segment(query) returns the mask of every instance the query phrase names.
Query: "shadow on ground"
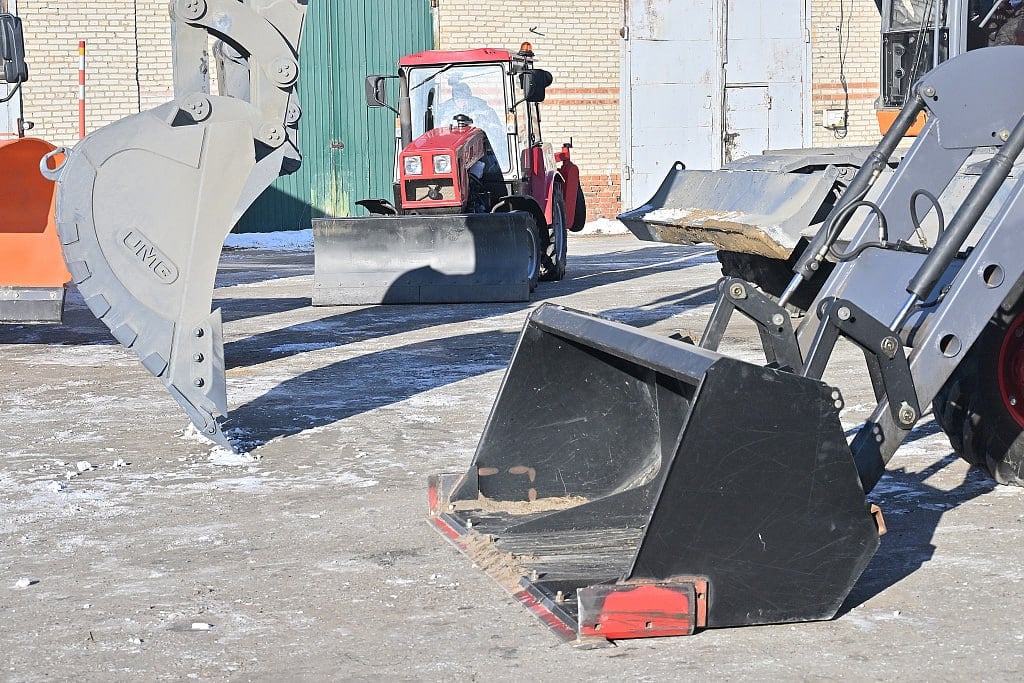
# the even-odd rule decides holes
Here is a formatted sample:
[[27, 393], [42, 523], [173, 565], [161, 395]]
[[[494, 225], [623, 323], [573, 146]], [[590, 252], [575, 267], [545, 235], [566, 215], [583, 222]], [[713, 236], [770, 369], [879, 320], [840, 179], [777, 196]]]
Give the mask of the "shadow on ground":
[[[564, 281], [540, 284], [532, 302], [508, 303], [440, 305], [384, 305], [361, 307], [322, 307], [325, 317], [258, 334], [224, 345], [227, 368], [247, 367], [284, 358], [309, 350], [315, 345], [325, 348], [442, 325], [460, 323], [504, 315], [532, 308], [542, 299], [554, 299], [598, 287], [667, 271], [704, 264], [715, 260], [713, 251], [704, 248], [649, 247], [592, 256], [574, 257], [571, 274]], [[706, 286], [652, 302], [656, 307], [610, 309], [600, 314], [636, 326], [643, 327], [667, 318], [687, 308], [712, 303], [714, 299], [714, 282]], [[235, 321], [260, 315], [294, 310], [309, 302], [301, 298], [283, 299], [219, 299], [226, 320]]]
[[945, 513], [995, 489], [998, 485], [979, 468], [971, 468], [958, 486], [948, 491], [929, 486], [927, 480], [959, 459], [955, 454], [948, 454], [921, 472], [908, 472], [904, 468], [890, 469], [869, 496], [869, 500], [880, 506], [887, 521], [888, 533], [882, 537], [881, 546], [840, 609], [837, 617], [844, 615], [915, 572], [932, 559], [935, 549], [933, 539], [936, 528]]
[[253, 400], [233, 410], [225, 427], [239, 429], [241, 446], [252, 449], [276, 437], [290, 436], [404, 400], [418, 394], [488, 372], [504, 369], [518, 334], [494, 331], [431, 340], [347, 359], [284, 381]]

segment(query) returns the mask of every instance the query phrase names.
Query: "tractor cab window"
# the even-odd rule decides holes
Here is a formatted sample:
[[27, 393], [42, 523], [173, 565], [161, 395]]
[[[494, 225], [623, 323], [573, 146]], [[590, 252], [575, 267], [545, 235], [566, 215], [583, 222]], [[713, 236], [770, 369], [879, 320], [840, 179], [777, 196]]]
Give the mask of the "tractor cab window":
[[890, 0], [882, 5], [889, 10], [882, 16], [882, 106], [886, 108], [898, 108], [904, 105], [913, 84], [937, 64], [947, 60], [949, 52], [949, 30], [946, 12], [946, 3], [935, 0]]
[[498, 64], [419, 67], [411, 70], [409, 79], [413, 132], [414, 138], [431, 129], [452, 125], [455, 116], [463, 114], [472, 118], [473, 125], [484, 130], [503, 171], [507, 174], [512, 168], [506, 130], [506, 83], [503, 65]]

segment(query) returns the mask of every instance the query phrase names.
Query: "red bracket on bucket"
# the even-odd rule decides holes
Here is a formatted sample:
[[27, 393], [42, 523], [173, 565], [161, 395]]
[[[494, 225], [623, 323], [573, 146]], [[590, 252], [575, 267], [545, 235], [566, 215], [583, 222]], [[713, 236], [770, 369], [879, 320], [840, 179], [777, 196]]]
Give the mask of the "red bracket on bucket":
[[658, 583], [624, 583], [609, 585], [597, 585], [580, 589], [577, 593], [579, 608], [579, 634], [580, 638], [597, 637], [613, 640], [632, 638], [690, 635], [697, 629], [706, 625], [708, 581], [697, 577]]

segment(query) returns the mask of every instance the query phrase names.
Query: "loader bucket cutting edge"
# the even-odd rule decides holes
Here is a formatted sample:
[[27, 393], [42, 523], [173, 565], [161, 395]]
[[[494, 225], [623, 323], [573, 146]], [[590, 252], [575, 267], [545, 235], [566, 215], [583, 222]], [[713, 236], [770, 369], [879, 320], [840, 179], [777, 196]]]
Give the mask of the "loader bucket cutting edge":
[[535, 246], [529, 235], [535, 220], [525, 212], [423, 216], [386, 216], [313, 219], [315, 267], [312, 305], [414, 304], [419, 303], [511, 302], [528, 301], [530, 296], [530, 271], [536, 260]]
[[879, 545], [879, 535], [838, 417], [842, 402], [838, 391], [821, 382], [741, 361], [580, 312], [545, 303], [528, 318], [468, 472], [431, 478], [431, 524], [516, 596], [525, 591], [555, 632], [610, 639], [688, 634], [695, 629], [832, 619]]
[[56, 149], [52, 144], [35, 138], [19, 138], [0, 142], [0, 168], [6, 176], [0, 186], [0, 204], [3, 208], [0, 218], [0, 322], [61, 322], [67, 282], [71, 280], [63, 259], [54, 221], [55, 184], [40, 173], [40, 159]]

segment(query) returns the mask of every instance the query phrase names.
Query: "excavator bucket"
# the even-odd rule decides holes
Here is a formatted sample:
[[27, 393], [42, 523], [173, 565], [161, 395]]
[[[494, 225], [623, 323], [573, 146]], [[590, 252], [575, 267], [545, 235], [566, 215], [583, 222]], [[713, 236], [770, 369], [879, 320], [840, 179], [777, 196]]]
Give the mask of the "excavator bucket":
[[354, 218], [314, 219], [313, 224], [315, 265], [312, 305], [406, 304], [476, 302], [516, 302], [529, 300], [531, 288], [536, 284], [538, 266], [534, 218], [526, 212], [423, 216], [377, 216]]
[[[149, 111], [131, 116], [93, 132], [65, 154], [66, 160], [48, 173], [58, 181], [56, 222], [68, 268], [91, 311], [108, 326], [116, 339], [135, 352], [146, 369], [159, 378], [202, 434], [230, 449], [217, 418], [228, 413], [220, 311], [210, 311], [215, 274], [223, 241], [242, 213], [276, 177], [299, 167], [296, 138], [299, 109], [293, 88], [298, 77], [298, 48], [305, 12], [305, 0], [179, 0], [172, 4], [174, 47], [175, 100]], [[210, 34], [219, 38], [220, 95], [210, 95], [207, 71]]]
[[56, 147], [36, 138], [19, 138], [0, 141], [0, 172], [4, 176], [0, 184], [0, 294], [0, 322], [61, 322], [66, 286], [71, 278], [64, 263], [53, 217], [55, 184], [40, 173], [40, 161]]
[[832, 618], [879, 545], [879, 532], [865, 497], [838, 415], [843, 403], [839, 392], [823, 383], [774, 368], [758, 366], [584, 313], [545, 303], [527, 321], [468, 473], [433, 477], [430, 486], [431, 523], [566, 639], [612, 639], [689, 634], [697, 629]]

